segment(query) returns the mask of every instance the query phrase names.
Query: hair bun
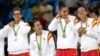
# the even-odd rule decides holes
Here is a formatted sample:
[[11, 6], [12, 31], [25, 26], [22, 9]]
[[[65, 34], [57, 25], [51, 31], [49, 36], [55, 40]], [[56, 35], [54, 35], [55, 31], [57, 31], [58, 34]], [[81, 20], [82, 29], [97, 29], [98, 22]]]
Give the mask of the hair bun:
[[64, 7], [67, 7], [65, 3], [62, 1], [60, 1], [58, 6], [59, 10]]

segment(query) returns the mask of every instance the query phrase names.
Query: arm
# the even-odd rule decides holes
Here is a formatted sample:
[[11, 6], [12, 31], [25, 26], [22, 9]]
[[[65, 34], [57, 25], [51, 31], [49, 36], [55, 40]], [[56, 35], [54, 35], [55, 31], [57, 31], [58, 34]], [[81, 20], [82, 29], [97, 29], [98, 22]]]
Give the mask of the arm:
[[82, 27], [81, 27], [78, 29], [78, 33], [81, 33], [81, 35], [85, 34], [86, 35], [89, 37], [96, 39], [100, 36], [99, 35], [96, 31], [94, 31], [92, 27], [90, 27], [86, 29]]
[[[94, 20], [92, 19], [89, 21], [91, 25], [88, 29], [87, 27], [86, 34], [86, 35], [97, 40], [100, 35], [99, 34], [99, 28], [100, 27], [96, 28], [93, 26], [97, 26], [97, 22], [94, 18]], [[95, 30], [94, 31], [94, 29], [95, 29]]]
[[96, 31], [93, 31], [93, 29], [90, 29], [86, 30], [86, 35], [92, 38], [97, 39], [98, 39], [99, 35]]
[[49, 48], [50, 52], [49, 56], [54, 56], [55, 54], [55, 46], [54, 42], [53, 37], [49, 40]]
[[21, 30], [21, 32], [24, 32], [21, 34], [27, 35], [29, 32], [31, 28], [30, 27], [28, 24], [24, 24], [20, 26]]
[[57, 29], [57, 25], [58, 21], [57, 18], [54, 18], [49, 25], [48, 28], [50, 31], [56, 31]]
[[55, 56], [55, 46], [53, 36], [51, 32], [49, 32], [48, 37], [49, 50], [49, 52], [48, 56]]
[[9, 25], [6, 25], [5, 27], [0, 30], [0, 39], [2, 37], [3, 38], [7, 37], [8, 34], [11, 29]]
[[4, 37], [3, 38], [7, 37], [7, 36], [10, 30], [11, 31], [12, 30], [11, 27], [12, 29], [15, 24], [14, 20], [13, 22], [12, 20], [11, 22], [7, 24], [4, 28], [0, 30], [0, 37]]

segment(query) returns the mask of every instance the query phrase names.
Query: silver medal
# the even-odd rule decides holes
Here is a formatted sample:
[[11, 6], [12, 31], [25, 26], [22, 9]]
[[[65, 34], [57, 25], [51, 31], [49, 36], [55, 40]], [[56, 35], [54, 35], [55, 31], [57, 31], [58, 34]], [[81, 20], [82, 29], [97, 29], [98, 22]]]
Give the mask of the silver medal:
[[38, 51], [38, 55], [41, 56], [42, 56], [42, 52], [40, 51]]
[[17, 38], [15, 36], [14, 40], [17, 41]]
[[63, 34], [63, 38], [66, 38], [66, 34]]

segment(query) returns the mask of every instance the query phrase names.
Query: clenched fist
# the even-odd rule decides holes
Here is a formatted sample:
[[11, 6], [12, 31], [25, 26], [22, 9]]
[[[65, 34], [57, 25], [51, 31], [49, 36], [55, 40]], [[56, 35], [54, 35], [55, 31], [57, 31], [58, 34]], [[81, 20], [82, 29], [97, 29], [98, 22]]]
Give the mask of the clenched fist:
[[7, 24], [11, 27], [12, 27], [16, 24], [14, 23], [16, 22], [12, 21], [11, 22]]

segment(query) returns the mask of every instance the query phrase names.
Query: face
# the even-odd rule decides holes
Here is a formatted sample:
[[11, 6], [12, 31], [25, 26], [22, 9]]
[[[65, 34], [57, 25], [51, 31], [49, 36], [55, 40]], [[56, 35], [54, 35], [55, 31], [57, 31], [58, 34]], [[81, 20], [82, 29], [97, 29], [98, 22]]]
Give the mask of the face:
[[60, 12], [59, 12], [62, 18], [66, 18], [67, 17], [69, 12], [67, 7], [65, 7], [61, 9]]
[[78, 18], [79, 17], [82, 19], [86, 17], [87, 15], [87, 10], [86, 12], [85, 8], [82, 7], [78, 8], [78, 12], [77, 10], [78, 14]]
[[13, 17], [15, 21], [20, 21], [22, 17], [22, 15], [20, 11], [19, 10], [15, 10], [14, 13]]
[[41, 32], [42, 30], [42, 26], [40, 22], [38, 21], [34, 23], [33, 31], [34, 30], [38, 32]]
[[91, 18], [95, 18], [95, 13], [91, 13], [90, 16]]

